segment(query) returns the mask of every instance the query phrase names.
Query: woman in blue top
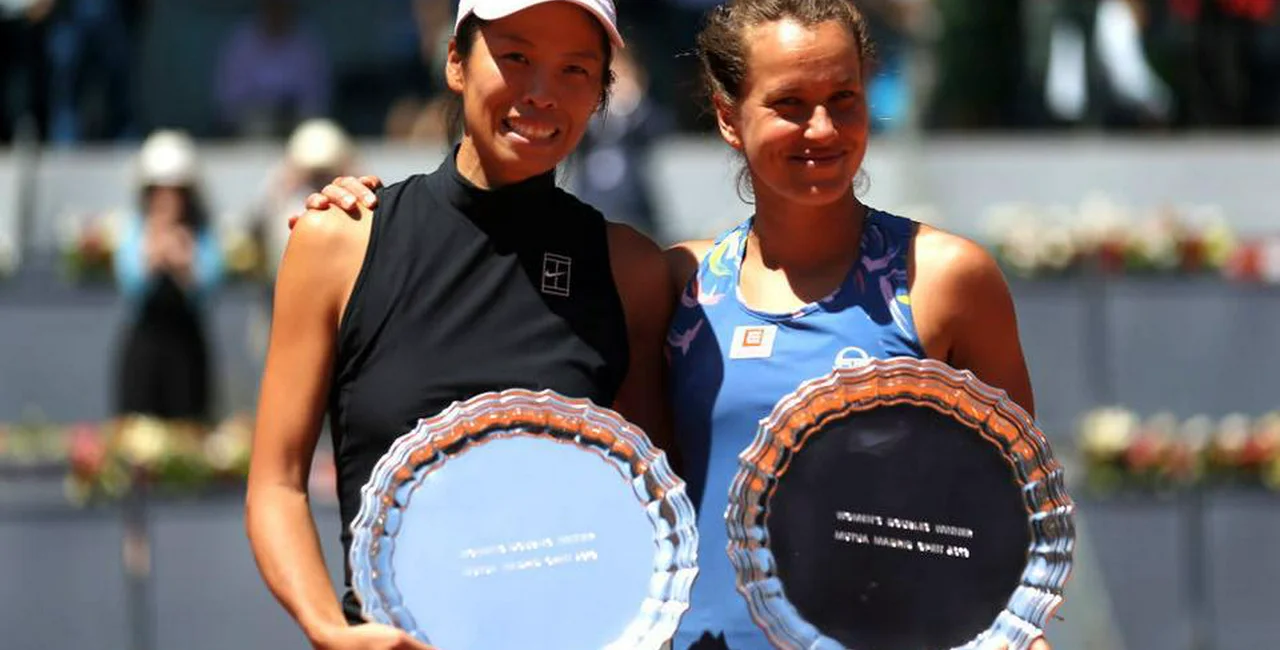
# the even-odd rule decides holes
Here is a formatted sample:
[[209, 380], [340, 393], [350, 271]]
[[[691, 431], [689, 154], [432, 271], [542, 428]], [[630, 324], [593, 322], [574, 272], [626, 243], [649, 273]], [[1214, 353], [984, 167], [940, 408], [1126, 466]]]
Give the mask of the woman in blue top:
[[[872, 57], [864, 18], [848, 0], [732, 0], [712, 12], [699, 37], [699, 56], [722, 139], [745, 158], [743, 179], [754, 196], [755, 214], [714, 240], [686, 242], [669, 253], [677, 309], [666, 340], [678, 450], [699, 514], [700, 572], [673, 648], [766, 649], [771, 645], [750, 617], [726, 553], [725, 508], [739, 453], [750, 444], [758, 421], [803, 381], [868, 358], [904, 356], [942, 360], [1004, 390], [1031, 414], [1034, 403], [1010, 293], [997, 264], [982, 247], [961, 237], [862, 205], [854, 191], [870, 132], [865, 83]], [[309, 207], [350, 206], [368, 194], [357, 179], [344, 178], [309, 199]]]
[[768, 415], [778, 401], [804, 381], [869, 358], [908, 357], [941, 359], [1009, 392], [1013, 399], [1030, 411], [1034, 403], [1009, 293], [996, 263], [980, 246], [961, 238], [863, 205], [853, 192], [870, 134], [866, 91], [871, 51], [863, 16], [847, 1], [736, 0], [712, 11], [698, 41], [703, 75], [723, 140], [746, 159], [742, 178], [754, 196], [755, 214], [714, 240], [689, 242], [673, 248], [670, 259], [679, 301], [667, 341], [676, 438], [700, 519], [700, 572], [675, 647], [770, 648], [735, 588], [735, 572], [725, 552], [726, 530], [722, 517], [740, 453], [753, 441], [757, 422]]

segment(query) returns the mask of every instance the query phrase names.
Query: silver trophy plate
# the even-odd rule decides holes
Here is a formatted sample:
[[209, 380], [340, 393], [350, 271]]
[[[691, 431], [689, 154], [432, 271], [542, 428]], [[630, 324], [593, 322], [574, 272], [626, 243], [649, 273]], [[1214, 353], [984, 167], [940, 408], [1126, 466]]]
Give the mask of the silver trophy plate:
[[1011, 650], [1024, 650], [1038, 637], [1061, 602], [1071, 567], [1074, 542], [1073, 503], [1064, 489], [1063, 470], [1033, 419], [1003, 393], [939, 361], [904, 359], [876, 360], [808, 381], [778, 403], [770, 416], [761, 421], [754, 443], [740, 455], [740, 470], [731, 486], [727, 511], [728, 551], [752, 617], [776, 647], [787, 649], [914, 650], [975, 649], [1003, 639]]
[[672, 473], [664, 453], [651, 444], [642, 431], [610, 410], [554, 393], [513, 389], [483, 394], [456, 404], [397, 439], [377, 465], [362, 492], [362, 506], [352, 525], [352, 584], [366, 620], [400, 627], [420, 640], [444, 649], [495, 650], [517, 647], [562, 650], [658, 648], [670, 640], [687, 606], [696, 568], [697, 536], [693, 508], [682, 481]]

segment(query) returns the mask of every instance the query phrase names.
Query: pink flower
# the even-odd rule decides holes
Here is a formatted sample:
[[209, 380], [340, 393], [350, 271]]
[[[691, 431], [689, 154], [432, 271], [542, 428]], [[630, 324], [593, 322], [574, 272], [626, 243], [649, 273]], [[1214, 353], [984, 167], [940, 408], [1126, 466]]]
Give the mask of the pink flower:
[[106, 440], [94, 426], [86, 424], [81, 424], [76, 426], [70, 431], [68, 439], [68, 458], [72, 472], [76, 476], [83, 479], [88, 479], [100, 473], [106, 461], [107, 455], [107, 449]]

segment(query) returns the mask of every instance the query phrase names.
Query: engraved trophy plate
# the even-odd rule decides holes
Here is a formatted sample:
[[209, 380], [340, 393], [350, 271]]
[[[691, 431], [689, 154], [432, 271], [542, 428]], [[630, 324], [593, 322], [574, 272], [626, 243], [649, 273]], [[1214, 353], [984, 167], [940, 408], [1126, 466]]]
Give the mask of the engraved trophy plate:
[[1074, 546], [1073, 503], [1065, 491], [1063, 469], [1029, 415], [1002, 392], [938, 361], [905, 358], [873, 361], [805, 382], [762, 420], [754, 443], [740, 455], [740, 469], [731, 487], [727, 512], [728, 552], [751, 615], [778, 649], [916, 650], [973, 649], [1002, 638], [1012, 650], [1027, 649], [1062, 602]]
[[663, 452], [652, 445], [642, 431], [612, 411], [555, 393], [514, 389], [488, 393], [455, 404], [396, 440], [362, 489], [362, 506], [352, 525], [352, 584], [366, 620], [395, 626], [436, 647], [494, 650], [516, 647], [573, 650], [660, 648], [671, 639], [688, 603], [696, 568], [697, 535], [693, 507], [682, 480], [674, 475]]

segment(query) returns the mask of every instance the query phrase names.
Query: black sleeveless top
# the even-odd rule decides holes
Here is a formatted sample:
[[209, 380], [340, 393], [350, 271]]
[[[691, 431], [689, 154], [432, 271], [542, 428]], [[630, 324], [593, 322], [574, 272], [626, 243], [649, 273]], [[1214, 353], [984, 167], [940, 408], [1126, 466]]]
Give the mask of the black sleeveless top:
[[[625, 317], [610, 267], [605, 221], [599, 212], [555, 186], [553, 172], [494, 190], [482, 190], [460, 176], [451, 153], [434, 173], [411, 177], [380, 191], [366, 256], [340, 325], [328, 411], [336, 464], [344, 565], [351, 545], [350, 525], [360, 507], [360, 492], [376, 463], [396, 438], [414, 428], [419, 418], [434, 416], [454, 402], [485, 392], [509, 388], [548, 389], [610, 407], [626, 371], [629, 355]], [[359, 607], [348, 588], [343, 604], [350, 621], [359, 621]]]

